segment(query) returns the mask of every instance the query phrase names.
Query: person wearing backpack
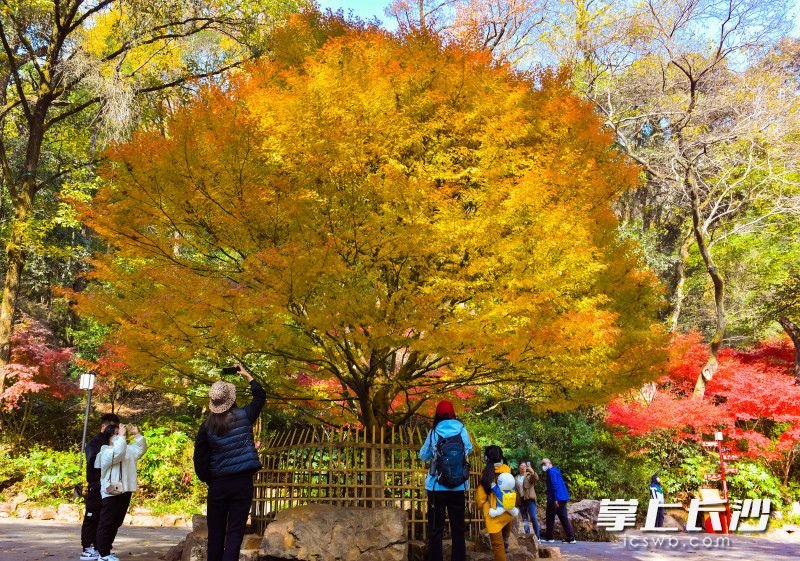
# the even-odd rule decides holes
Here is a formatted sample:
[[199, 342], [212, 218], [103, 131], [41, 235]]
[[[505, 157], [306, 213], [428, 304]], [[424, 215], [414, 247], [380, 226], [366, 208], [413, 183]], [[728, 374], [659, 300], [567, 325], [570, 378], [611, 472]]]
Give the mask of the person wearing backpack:
[[451, 561], [465, 561], [466, 557], [465, 517], [469, 470], [468, 456], [472, 450], [472, 445], [465, 426], [456, 417], [454, 407], [450, 401], [442, 400], [437, 405], [432, 429], [429, 432], [419, 454], [423, 461], [430, 461], [430, 469], [426, 477], [428, 533], [428, 561], [443, 561], [443, 551], [442, 544], [446, 514], [449, 521], [452, 544]]

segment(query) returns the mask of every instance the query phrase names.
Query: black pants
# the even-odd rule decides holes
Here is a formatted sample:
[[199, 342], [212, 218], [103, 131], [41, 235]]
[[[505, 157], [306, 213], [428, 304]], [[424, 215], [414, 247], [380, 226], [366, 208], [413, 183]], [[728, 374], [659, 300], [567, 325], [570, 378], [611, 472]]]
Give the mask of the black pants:
[[565, 533], [565, 538], [568, 542], [574, 539], [574, 533], [568, 518], [567, 507], [567, 501], [558, 501], [559, 505], [557, 508], [554, 502], [548, 500], [546, 510], [546, 529], [544, 539], [549, 540], [553, 540], [555, 517], [558, 516]]
[[660, 528], [664, 526], [665, 514], [665, 509], [663, 508], [659, 508], [657, 513], [655, 525]]
[[101, 556], [106, 556], [110, 553], [119, 528], [123, 522], [130, 504], [132, 493], [127, 492], [119, 495], [107, 497], [102, 499], [102, 503], [97, 530], [95, 546]]
[[443, 561], [443, 552], [442, 543], [445, 525], [445, 512], [449, 518], [452, 546], [451, 561], [465, 561], [466, 555], [465, 530], [465, 491], [428, 491], [427, 495], [428, 501], [428, 539], [429, 561]]
[[210, 480], [207, 507], [208, 539], [208, 561], [238, 561], [247, 521], [251, 506], [253, 494], [253, 476], [250, 472], [242, 475]]
[[89, 485], [85, 502], [85, 513], [81, 530], [81, 541], [83, 549], [96, 545], [96, 535], [102, 504], [102, 500], [100, 492], [100, 484], [97, 483]]

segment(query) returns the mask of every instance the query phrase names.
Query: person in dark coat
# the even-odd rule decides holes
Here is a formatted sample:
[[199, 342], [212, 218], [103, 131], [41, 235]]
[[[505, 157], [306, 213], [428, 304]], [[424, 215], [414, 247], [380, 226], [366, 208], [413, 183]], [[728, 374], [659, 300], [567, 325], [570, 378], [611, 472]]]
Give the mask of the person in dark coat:
[[108, 413], [100, 416], [100, 431], [86, 445], [85, 449], [86, 459], [86, 470], [87, 492], [85, 503], [85, 513], [81, 529], [81, 539], [83, 551], [80, 557], [80, 561], [94, 561], [99, 558], [99, 554], [95, 547], [98, 522], [102, 505], [102, 499], [100, 491], [100, 469], [95, 467], [96, 456], [103, 445], [108, 444], [110, 438], [115, 432], [116, 428], [120, 423], [120, 418], [116, 414]]
[[556, 516], [558, 516], [565, 533], [564, 543], [576, 543], [573, 530], [568, 517], [567, 504], [571, 497], [565, 482], [559, 469], [553, 465], [550, 459], [544, 458], [541, 464], [545, 474], [547, 498], [546, 515], [546, 529], [543, 542], [553, 542], [554, 525]]
[[[662, 487], [660, 478], [657, 474], [653, 474], [649, 487], [650, 495], [651, 499], [656, 501], [660, 504], [665, 504], [665, 497], [663, 487]], [[655, 526], [660, 528], [664, 526], [665, 513], [663, 508], [659, 508], [656, 517]]]
[[237, 370], [248, 380], [253, 399], [249, 404], [242, 408], [235, 406], [236, 389], [233, 384], [222, 381], [214, 382], [209, 392], [209, 415], [199, 430], [195, 443], [194, 460], [195, 470], [200, 480], [208, 484], [207, 514], [208, 532], [208, 561], [238, 561], [253, 496], [253, 475], [262, 468], [254, 441], [253, 426], [260, 414], [266, 401], [266, 394], [261, 386], [240, 363]]

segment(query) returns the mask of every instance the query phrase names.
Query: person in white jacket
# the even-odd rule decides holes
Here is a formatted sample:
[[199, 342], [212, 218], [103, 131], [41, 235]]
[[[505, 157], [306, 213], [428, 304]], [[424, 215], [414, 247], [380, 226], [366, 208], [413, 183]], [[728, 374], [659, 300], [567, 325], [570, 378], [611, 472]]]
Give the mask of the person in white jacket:
[[[100, 480], [102, 503], [96, 538], [96, 547], [100, 556], [98, 561], [120, 561], [111, 551], [117, 532], [123, 522], [130, 504], [132, 493], [137, 490], [137, 474], [136, 465], [147, 449], [146, 441], [135, 425], [120, 425], [116, 435], [111, 438], [109, 445], [102, 446], [95, 461], [95, 467], [101, 469]], [[113, 482], [121, 482], [121, 494], [109, 494], [109, 487]], [[132, 437], [132, 441], [128, 443], [128, 432]]]

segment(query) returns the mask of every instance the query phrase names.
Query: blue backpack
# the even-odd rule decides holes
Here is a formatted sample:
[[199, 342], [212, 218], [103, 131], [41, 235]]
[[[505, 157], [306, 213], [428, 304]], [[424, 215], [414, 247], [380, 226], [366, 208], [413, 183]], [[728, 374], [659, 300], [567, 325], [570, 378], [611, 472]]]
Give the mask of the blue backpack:
[[453, 436], [447, 437], [438, 436], [431, 465], [431, 473], [439, 485], [451, 489], [461, 486], [469, 479], [470, 465], [467, 459], [466, 450], [460, 433]]

